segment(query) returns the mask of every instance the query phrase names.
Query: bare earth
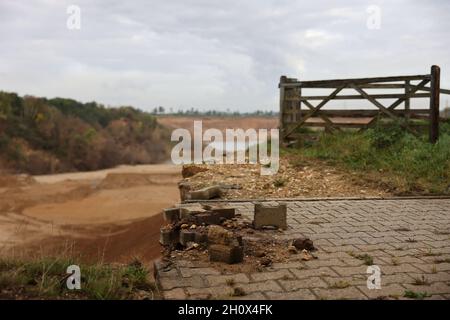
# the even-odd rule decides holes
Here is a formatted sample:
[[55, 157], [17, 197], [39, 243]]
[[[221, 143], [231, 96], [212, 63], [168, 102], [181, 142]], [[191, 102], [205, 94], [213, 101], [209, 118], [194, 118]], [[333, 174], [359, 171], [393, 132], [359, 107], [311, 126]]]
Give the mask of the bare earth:
[[39, 255], [56, 254], [79, 255], [86, 259], [120, 262], [128, 262], [132, 256], [148, 261], [159, 256], [160, 248], [158, 241], [159, 226], [163, 223], [160, 213], [162, 209], [170, 206], [179, 201], [177, 182], [181, 179], [179, 166], [162, 164], [158, 165], [122, 166], [112, 169], [91, 172], [71, 173], [32, 177], [0, 176], [0, 254], [13, 254], [17, 256], [35, 254]]
[[246, 130], [250, 128], [257, 130], [260, 129], [270, 129], [278, 127], [278, 117], [258, 117], [254, 116], [244, 117], [203, 117], [167, 116], [158, 116], [158, 122], [171, 129], [184, 128], [193, 132], [193, 127], [194, 121], [202, 120], [203, 131], [204, 131], [210, 128], [215, 128], [220, 130], [223, 132], [227, 129], [238, 129], [240, 128]]
[[363, 181], [358, 177], [318, 162], [311, 162], [294, 165], [281, 156], [279, 169], [276, 175], [260, 175], [260, 165], [245, 164], [241, 165], [195, 165], [208, 170], [183, 180], [190, 183], [193, 189], [198, 189], [216, 184], [228, 186], [229, 188], [222, 197], [228, 199], [261, 199], [321, 197], [383, 197], [391, 194], [389, 190], [380, 183]]

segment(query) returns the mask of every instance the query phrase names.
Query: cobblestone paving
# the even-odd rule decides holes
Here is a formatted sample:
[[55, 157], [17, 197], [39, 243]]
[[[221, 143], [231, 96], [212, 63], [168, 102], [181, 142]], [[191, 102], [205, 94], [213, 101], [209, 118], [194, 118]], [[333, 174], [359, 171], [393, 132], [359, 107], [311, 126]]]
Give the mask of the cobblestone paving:
[[[290, 239], [300, 236], [310, 237], [318, 249], [315, 253], [318, 259], [302, 262], [297, 255], [292, 255], [291, 260], [281, 263], [275, 263], [264, 271], [251, 274], [223, 274], [207, 265], [196, 264], [191, 261], [176, 261], [170, 269], [163, 269], [160, 263], [156, 263], [155, 273], [163, 295], [167, 299], [180, 299], [233, 298], [261, 300], [268, 299], [370, 299], [381, 298], [404, 299], [405, 290], [417, 293], [427, 293], [426, 299], [450, 299], [450, 199], [413, 199], [408, 200], [357, 200], [287, 201], [289, 229], [281, 233], [277, 233], [276, 237]], [[381, 289], [367, 289], [367, 264], [353, 256], [367, 254], [373, 257], [373, 263], [381, 268]], [[253, 203], [249, 202], [231, 203], [247, 219], [253, 219]], [[230, 297], [230, 282], [232, 278], [234, 285], [243, 288], [247, 295], [240, 297]]]

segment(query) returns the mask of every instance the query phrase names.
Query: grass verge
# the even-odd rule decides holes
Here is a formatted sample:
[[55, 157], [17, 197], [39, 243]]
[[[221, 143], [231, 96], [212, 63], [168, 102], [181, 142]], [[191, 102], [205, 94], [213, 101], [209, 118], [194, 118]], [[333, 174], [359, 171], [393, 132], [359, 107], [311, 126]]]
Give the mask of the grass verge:
[[[54, 257], [56, 258], [43, 258], [26, 261], [17, 260], [9, 258], [0, 258], [0, 299], [158, 299], [158, 293], [155, 284], [149, 280], [149, 271], [137, 260], [127, 265], [93, 264], [79, 264], [71, 259]], [[66, 283], [67, 279], [70, 275], [66, 273], [67, 267], [71, 265], [79, 265], [81, 274], [81, 290], [68, 290]]]
[[441, 124], [439, 141], [435, 144], [429, 144], [426, 135], [417, 137], [407, 132], [398, 125], [394, 124], [387, 126], [378, 126], [360, 133], [345, 131], [332, 134], [322, 133], [317, 140], [311, 143], [304, 143], [301, 148], [284, 150], [294, 165], [304, 165], [305, 162], [321, 160], [331, 165], [350, 171], [355, 174], [357, 179], [368, 182], [377, 182], [391, 192], [398, 195], [429, 194], [450, 194], [450, 121]]

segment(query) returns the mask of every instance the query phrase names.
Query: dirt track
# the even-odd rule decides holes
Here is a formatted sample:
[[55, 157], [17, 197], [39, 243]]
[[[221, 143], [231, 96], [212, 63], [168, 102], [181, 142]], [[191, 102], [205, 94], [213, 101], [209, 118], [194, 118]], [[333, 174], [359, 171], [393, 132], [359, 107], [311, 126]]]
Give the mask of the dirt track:
[[160, 247], [158, 243], [159, 227], [162, 223], [161, 210], [179, 201], [177, 183], [181, 178], [179, 166], [159, 165], [125, 166], [101, 171], [63, 174], [22, 178], [18, 177], [0, 177], [0, 253], [18, 256], [61, 254], [80, 256], [87, 260], [101, 260], [115, 262], [128, 262], [133, 256], [149, 262], [160, 254]]

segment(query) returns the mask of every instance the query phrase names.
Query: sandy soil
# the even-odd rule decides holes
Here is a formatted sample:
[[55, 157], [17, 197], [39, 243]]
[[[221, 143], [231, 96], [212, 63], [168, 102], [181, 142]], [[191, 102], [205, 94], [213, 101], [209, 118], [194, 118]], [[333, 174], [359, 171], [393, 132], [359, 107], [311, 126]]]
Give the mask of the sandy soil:
[[195, 120], [202, 120], [203, 130], [204, 131], [210, 128], [216, 128], [224, 132], [227, 129], [236, 129], [241, 128], [245, 130], [252, 128], [256, 130], [261, 129], [270, 129], [278, 127], [278, 117], [258, 117], [254, 116], [244, 117], [198, 117], [158, 116], [158, 122], [171, 129], [184, 128], [193, 132], [193, 125]]
[[147, 261], [159, 256], [161, 248], [158, 243], [159, 227], [163, 222], [160, 213], [162, 209], [180, 201], [177, 183], [181, 178], [179, 167], [167, 164], [157, 165], [123, 166], [111, 169], [92, 172], [70, 173], [32, 177], [22, 176], [0, 176], [0, 254], [29, 255], [66, 254], [94, 260], [100, 259], [116, 262], [128, 262], [131, 257], [138, 257]]

